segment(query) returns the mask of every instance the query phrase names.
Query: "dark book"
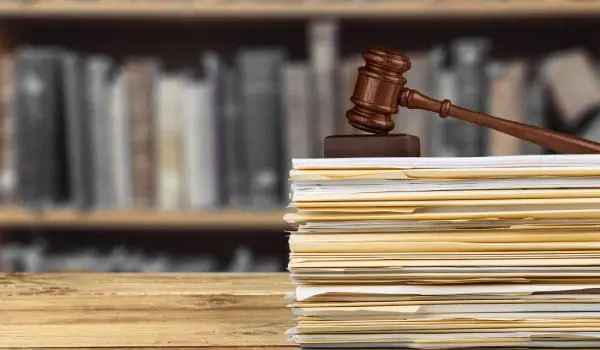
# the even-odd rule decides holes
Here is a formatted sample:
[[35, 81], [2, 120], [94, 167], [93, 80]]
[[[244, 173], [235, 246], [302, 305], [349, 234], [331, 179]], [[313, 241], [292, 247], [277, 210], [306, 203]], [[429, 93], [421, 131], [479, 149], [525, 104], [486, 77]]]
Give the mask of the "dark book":
[[223, 207], [227, 205], [229, 196], [228, 179], [229, 175], [227, 157], [217, 155], [227, 154], [227, 125], [225, 105], [226, 93], [225, 89], [227, 68], [224, 61], [215, 52], [209, 51], [204, 54], [201, 58], [206, 82], [209, 86], [210, 90], [210, 102], [212, 106], [214, 133], [215, 150], [217, 154], [214, 167], [216, 173], [215, 177], [218, 181], [213, 185], [217, 186], [216, 197], [216, 205]]
[[240, 79], [239, 83], [241, 96], [240, 111], [245, 129], [246, 142], [245, 147], [245, 153], [248, 160], [250, 205], [261, 208], [274, 207], [278, 206], [282, 203], [283, 179], [281, 172], [283, 157], [282, 147], [283, 143], [281, 139], [282, 131], [281, 68], [286, 56], [283, 49], [274, 48], [246, 49], [240, 51], [235, 59]]
[[246, 142], [242, 117], [242, 112], [240, 106], [240, 96], [237, 83], [238, 79], [233, 69], [228, 69], [225, 75], [225, 85], [224, 118], [226, 122], [226, 141], [227, 179], [227, 194], [228, 192], [227, 205], [230, 207], [239, 207], [247, 205], [249, 192], [248, 163], [244, 151]]
[[[450, 46], [451, 55], [456, 77], [457, 97], [456, 104], [462, 107], [477, 111], [488, 112], [488, 81], [485, 69], [491, 44], [486, 38], [461, 38], [453, 41]], [[447, 141], [457, 150], [458, 156], [481, 156], [486, 154], [487, 136], [487, 129], [477, 125], [452, 118], [443, 121], [446, 123]]]
[[111, 159], [110, 147], [112, 140], [110, 121], [108, 117], [109, 109], [109, 91], [110, 81], [115, 64], [110, 57], [103, 55], [93, 55], [86, 60], [87, 92], [87, 98], [86, 105], [88, 110], [87, 115], [91, 123], [92, 155], [92, 168], [94, 175], [94, 204], [97, 209], [112, 209], [116, 203], [113, 163]]
[[64, 107], [67, 137], [68, 167], [70, 178], [70, 192], [72, 205], [81, 210], [89, 210], [93, 205], [94, 201], [93, 196], [94, 182], [92, 168], [92, 154], [91, 149], [92, 131], [87, 111], [85, 91], [86, 83], [84, 64], [82, 57], [77, 53], [71, 51], [62, 53], [61, 58]]
[[33, 209], [41, 209], [62, 204], [68, 196], [67, 185], [68, 179], [66, 159], [66, 142], [64, 120], [62, 110], [60, 66], [59, 62], [60, 52], [54, 48], [41, 48], [26, 46], [20, 49], [17, 54], [16, 105], [16, 111], [18, 194], [19, 200], [22, 205]]

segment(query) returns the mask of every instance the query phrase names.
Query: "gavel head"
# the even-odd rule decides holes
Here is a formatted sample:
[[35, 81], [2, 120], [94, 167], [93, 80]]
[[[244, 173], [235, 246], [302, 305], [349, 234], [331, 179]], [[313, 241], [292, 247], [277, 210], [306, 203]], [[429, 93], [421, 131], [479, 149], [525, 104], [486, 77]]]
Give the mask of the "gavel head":
[[357, 80], [351, 100], [355, 106], [346, 112], [346, 117], [351, 125], [366, 132], [381, 134], [388, 134], [394, 127], [394, 122], [391, 117], [398, 112], [398, 101], [399, 95], [406, 83], [403, 73], [409, 70], [411, 66], [409, 58], [400, 52], [387, 48], [371, 48], [363, 54], [365, 65], [359, 68]]

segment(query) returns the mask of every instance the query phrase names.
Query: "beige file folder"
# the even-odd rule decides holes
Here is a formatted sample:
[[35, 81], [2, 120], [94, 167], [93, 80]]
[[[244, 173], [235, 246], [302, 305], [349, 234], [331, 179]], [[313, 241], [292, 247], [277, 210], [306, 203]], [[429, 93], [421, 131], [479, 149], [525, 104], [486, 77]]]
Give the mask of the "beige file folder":
[[292, 212], [284, 217], [290, 224], [288, 271], [297, 290], [289, 297], [290, 316], [297, 324], [287, 334], [292, 343], [343, 348], [352, 345], [356, 348], [390, 346], [420, 349], [447, 349], [497, 346], [503, 348], [585, 347], [600, 348], [600, 155], [550, 155], [525, 157], [426, 158], [412, 159], [313, 159], [295, 160], [290, 175]]

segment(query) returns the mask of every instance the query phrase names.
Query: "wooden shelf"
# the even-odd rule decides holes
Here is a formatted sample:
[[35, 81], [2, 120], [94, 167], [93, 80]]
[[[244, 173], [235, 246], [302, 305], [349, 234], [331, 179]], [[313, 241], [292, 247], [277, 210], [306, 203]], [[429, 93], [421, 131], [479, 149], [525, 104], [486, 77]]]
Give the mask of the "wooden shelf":
[[195, 0], [183, 1], [149, 1], [145, 3], [141, 1], [113, 0], [80, 1], [68, 0], [43, 0], [45, 1], [4, 2], [0, 3], [0, 19], [37, 17], [56, 18], [78, 18], [103, 17], [152, 18], [156, 17], [173, 18], [208, 18], [212, 17], [233, 18], [285, 18], [294, 17], [299, 18], [328, 16], [347, 18], [416, 18], [433, 17], [438, 18], [467, 17], [478, 18], [523, 16], [527, 17], [578, 16], [600, 16], [600, 2], [592, 1], [572, 1], [516, 0], [505, 2], [494, 2], [487, 0], [448, 0], [399, 3], [388, 2], [374, 3], [351, 3], [347, 4], [331, 1], [295, 3], [283, 0], [263, 3], [246, 1]]
[[178, 212], [152, 212], [134, 211], [94, 212], [86, 213], [71, 211], [42, 212], [38, 213], [19, 209], [1, 209], [0, 214], [0, 227], [29, 227], [34, 226], [79, 228], [84, 227], [153, 228], [180, 228], [259, 229], [283, 229], [287, 227], [283, 219], [283, 212], [271, 211], [272, 212], [230, 211]]

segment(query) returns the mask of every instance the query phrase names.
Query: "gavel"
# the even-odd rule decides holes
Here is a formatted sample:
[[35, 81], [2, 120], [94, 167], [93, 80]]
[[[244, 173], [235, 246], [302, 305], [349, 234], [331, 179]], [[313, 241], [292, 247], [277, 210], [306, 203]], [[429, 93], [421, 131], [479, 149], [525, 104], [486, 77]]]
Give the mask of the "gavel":
[[398, 155], [398, 151], [390, 150], [395, 144], [404, 149], [399, 151], [403, 156], [419, 156], [419, 139], [411, 135], [387, 135], [395, 126], [392, 116], [398, 113], [400, 107], [425, 110], [437, 113], [441, 118], [451, 117], [483, 126], [536, 144], [542, 147], [561, 153], [600, 153], [600, 143], [595, 142], [552, 130], [504, 119], [457, 106], [446, 99], [440, 101], [427, 96], [415, 90], [405, 87], [407, 80], [402, 75], [411, 68], [410, 58], [395, 49], [377, 47], [370, 49], [363, 54], [365, 65], [359, 68], [356, 85], [350, 100], [354, 105], [346, 114], [347, 120], [353, 127], [372, 134], [362, 141], [358, 142], [357, 135], [331, 136], [325, 139], [325, 156], [358, 156], [358, 152], [364, 151], [367, 156], [375, 156]]

